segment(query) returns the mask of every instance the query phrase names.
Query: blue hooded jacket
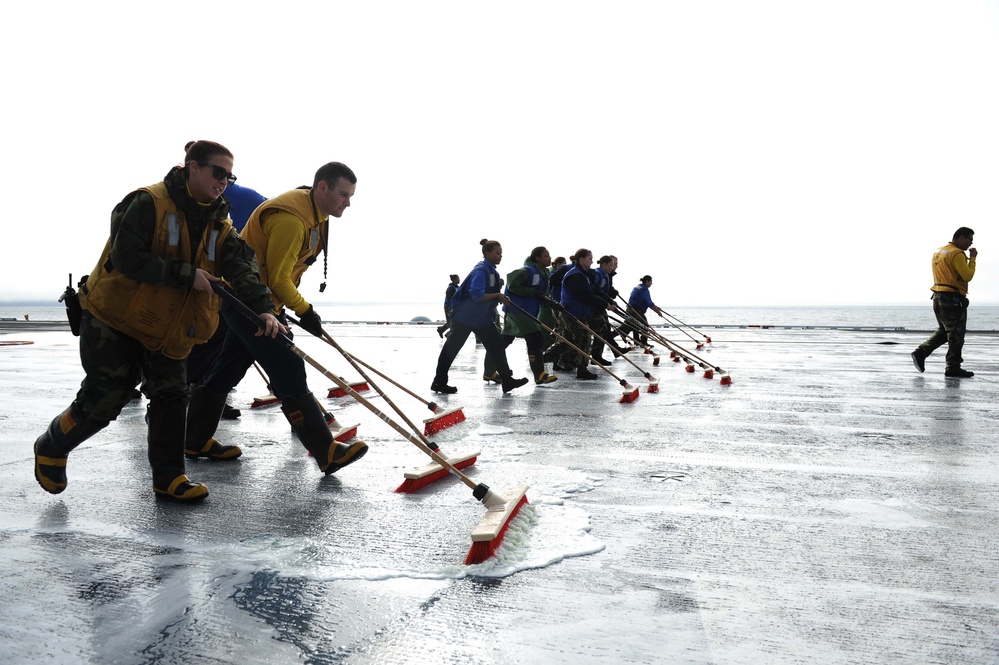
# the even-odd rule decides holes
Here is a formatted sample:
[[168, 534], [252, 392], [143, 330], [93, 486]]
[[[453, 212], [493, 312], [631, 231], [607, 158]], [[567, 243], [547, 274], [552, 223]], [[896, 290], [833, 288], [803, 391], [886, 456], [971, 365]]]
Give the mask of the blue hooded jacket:
[[461, 284], [452, 298], [452, 305], [454, 309], [453, 320], [469, 329], [476, 330], [495, 325], [496, 309], [498, 300], [493, 299], [485, 300], [481, 299], [487, 294], [500, 292], [500, 276], [494, 265], [484, 258], [473, 269]]

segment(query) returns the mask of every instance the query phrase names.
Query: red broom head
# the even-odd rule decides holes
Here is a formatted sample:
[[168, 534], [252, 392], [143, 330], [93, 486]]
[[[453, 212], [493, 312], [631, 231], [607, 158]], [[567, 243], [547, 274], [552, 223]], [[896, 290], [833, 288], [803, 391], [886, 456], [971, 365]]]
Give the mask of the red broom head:
[[654, 366], [658, 366], [660, 362], [660, 356], [656, 355], [655, 355], [653, 360], [653, 364]]
[[357, 436], [357, 426], [338, 431], [334, 433], [334, 440], [341, 443], [344, 443]]
[[643, 352], [643, 354], [652, 354], [652, 353], [651, 349], [647, 348], [645, 348]]
[[[407, 479], [394, 491], [398, 493], [409, 493], [419, 490], [447, 477], [451, 474], [444, 468], [440, 470], [417, 479]], [[473, 457], [453, 465], [457, 469], [463, 469], [475, 464], [477, 457]]]
[[[345, 389], [338, 387], [334, 387], [329, 390], [328, 398], [340, 398], [345, 397], [349, 394]], [[350, 388], [359, 393], [371, 390], [367, 383], [362, 381], [348, 384]]]
[[258, 408], [273, 405], [279, 403], [280, 400], [274, 395], [266, 395], [268, 396], [255, 397], [251, 404], [251, 408]]
[[701, 343], [697, 343], [695, 349], [695, 350], [699, 350], [703, 348], [705, 344]]
[[677, 356], [677, 354], [675, 350], [671, 350], [670, 354], [670, 358], [676, 358]]
[[647, 388], [647, 392], [650, 393], [658, 393], [659, 391], [659, 386], [658, 382], [654, 382], [656, 383], [650, 383]]
[[630, 391], [624, 393], [618, 403], [629, 403], [633, 402], [638, 399], [640, 393], [638, 388], [631, 388], [629, 385]]
[[671, 359], [672, 357], [673, 362], [679, 363], [681, 360], [681, 358], [680, 357], [675, 355], [676, 354], [671, 354]]
[[720, 378], [720, 385], [730, 385], [732, 384], [732, 380], [730, 375], [727, 375]]
[[467, 420], [462, 410], [458, 410], [441, 416], [425, 423], [424, 436], [430, 436], [450, 427]]
[[710, 337], [706, 337], [705, 343], [711, 343], [712, 341]]
[[713, 369], [708, 369], [704, 372], [703, 377], [707, 379], [712, 379], [714, 375], [714, 373]]
[[685, 371], [689, 373], [693, 373], [695, 370], [695, 365], [691, 363], [688, 363], [685, 368]]
[[529, 503], [525, 494], [520, 500], [511, 513], [509, 517], [496, 537], [488, 541], [479, 541], [473, 542], [465, 560], [465, 565], [471, 565], [481, 563], [492, 557], [502, 542], [509, 527], [510, 522], [514, 519], [524, 505]]

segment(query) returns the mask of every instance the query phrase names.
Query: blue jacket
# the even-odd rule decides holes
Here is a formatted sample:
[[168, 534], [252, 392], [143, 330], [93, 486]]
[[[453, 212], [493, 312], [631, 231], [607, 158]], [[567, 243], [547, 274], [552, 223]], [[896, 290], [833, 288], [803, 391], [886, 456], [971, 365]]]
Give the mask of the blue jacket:
[[495, 266], [483, 258], [473, 269], [461, 284], [452, 299], [452, 305], [454, 309], [453, 320], [470, 329], [477, 330], [495, 325], [497, 299], [483, 300], [484, 295], [500, 292], [500, 276]]
[[571, 269], [567, 271], [562, 281], [561, 298], [560, 302], [572, 316], [585, 322], [589, 320], [603, 301], [598, 295], [592, 272], [581, 269], [578, 265], [573, 265]]
[[453, 297], [459, 287], [452, 282], [447, 285], [445, 295], [444, 308], [449, 310], [453, 308], [452, 301]]
[[651, 298], [649, 288], [643, 283], [640, 284], [634, 288], [630, 295], [628, 303], [632, 308], [644, 315], [650, 307], [654, 307], [655, 305]]
[[242, 231], [253, 211], [262, 203], [268, 199], [252, 189], [234, 183], [226, 187], [224, 195], [231, 205], [230, 217], [237, 231]]
[[549, 295], [555, 302], [561, 302], [561, 294], [562, 282], [568, 270], [572, 268], [572, 264], [566, 264], [553, 271], [549, 278]]

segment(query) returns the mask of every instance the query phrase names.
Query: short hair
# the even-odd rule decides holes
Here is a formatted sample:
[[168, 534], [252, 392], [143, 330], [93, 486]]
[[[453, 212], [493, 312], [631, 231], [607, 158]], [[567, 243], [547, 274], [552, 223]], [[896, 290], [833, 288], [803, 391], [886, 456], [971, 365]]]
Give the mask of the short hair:
[[641, 279], [640, 281], [644, 283], [647, 282], [651, 282], [653, 278], [649, 275], [644, 275]]
[[599, 264], [611, 263], [614, 259], [614, 257], [610, 255], [604, 255], [599, 258], [598, 263]]
[[185, 146], [185, 155], [184, 164], [186, 169], [188, 164], [192, 161], [199, 162], [204, 161], [208, 161], [213, 157], [217, 155], [223, 155], [234, 160], [233, 154], [224, 146], [218, 143], [210, 141], [198, 140], [188, 142]]
[[500, 246], [499, 241], [493, 240], [483, 239], [479, 241], [481, 246], [483, 256], [488, 252], [494, 251], [496, 247]]
[[973, 240], [974, 232], [973, 230], [967, 227], [959, 227], [955, 232], [952, 238], [952, 242], [957, 240], [959, 237], [963, 236]]
[[356, 185], [357, 181], [356, 176], [350, 168], [339, 162], [329, 162], [318, 169], [315, 175], [312, 188], [316, 188], [320, 182], [325, 182], [328, 187], [333, 187], [341, 177], [351, 184]]
[[457, 279], [460, 279], [459, 275], [455, 274], [448, 275], [450, 276], [448, 277], [453, 281]]
[[579, 248], [577, 252], [570, 257], [570, 260], [575, 263], [581, 258], [588, 255], [592, 256], [592, 252], [585, 248]]
[[530, 259], [535, 260], [548, 251], [544, 246], [539, 246], [534, 248], [531, 252]]
[[557, 256], [553, 261], [553, 265], [560, 265], [568, 263], [566, 258], [562, 256]]

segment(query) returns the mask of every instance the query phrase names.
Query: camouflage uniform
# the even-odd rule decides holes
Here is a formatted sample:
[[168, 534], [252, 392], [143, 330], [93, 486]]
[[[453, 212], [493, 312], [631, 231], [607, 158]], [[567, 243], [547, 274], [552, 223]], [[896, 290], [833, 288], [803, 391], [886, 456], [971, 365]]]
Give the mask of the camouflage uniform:
[[[36, 443], [36, 476], [44, 489], [57, 494], [65, 488], [65, 473], [58, 473], [70, 451], [117, 417], [141, 380], [149, 401], [148, 453], [155, 488], [165, 488], [185, 470], [184, 456], [187, 398], [186, 360], [169, 358], [160, 352], [147, 349], [138, 339], [122, 333], [84, 310], [81, 323], [80, 346], [81, 361], [86, 374], [75, 400], [51, 425]], [[114, 269], [136, 281], [191, 289], [197, 269], [190, 262], [151, 254], [157, 213], [150, 194], [139, 190], [128, 195], [112, 212], [110, 261]], [[260, 283], [254, 253], [236, 233], [229, 233], [216, 260], [222, 276], [229, 280], [239, 297], [258, 313], [270, 311], [270, 290]], [[200, 205], [188, 194], [184, 169], [175, 166], [164, 179], [170, 197], [184, 215], [191, 239], [203, 239], [207, 225], [227, 218], [230, 204], [222, 197], [207, 206]]]

